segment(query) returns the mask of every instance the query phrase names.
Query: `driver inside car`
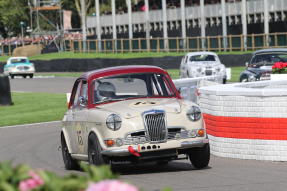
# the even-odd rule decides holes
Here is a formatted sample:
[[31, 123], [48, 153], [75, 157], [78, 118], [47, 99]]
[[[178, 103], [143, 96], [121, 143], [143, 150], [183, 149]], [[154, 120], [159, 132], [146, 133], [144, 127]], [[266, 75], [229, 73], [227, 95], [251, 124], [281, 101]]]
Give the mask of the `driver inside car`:
[[116, 96], [116, 89], [114, 85], [112, 83], [108, 82], [103, 82], [99, 84], [97, 88], [96, 95], [96, 100], [94, 101], [102, 101], [115, 98]]

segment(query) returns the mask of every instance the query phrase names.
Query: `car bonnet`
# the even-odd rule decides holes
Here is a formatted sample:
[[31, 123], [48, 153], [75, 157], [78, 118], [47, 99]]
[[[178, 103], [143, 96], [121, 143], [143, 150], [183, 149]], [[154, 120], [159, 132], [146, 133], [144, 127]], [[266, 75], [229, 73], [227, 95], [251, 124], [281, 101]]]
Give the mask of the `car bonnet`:
[[105, 104], [100, 105], [95, 108], [100, 109], [102, 109], [107, 111], [108, 112], [116, 113], [121, 115], [122, 117], [127, 118], [131, 118], [139, 116], [141, 116], [143, 112], [149, 111], [152, 110], [163, 110], [167, 113], [180, 113], [182, 108], [181, 104], [179, 99], [174, 98], [156, 98], [152, 99], [135, 99], [123, 101], [121, 101]]

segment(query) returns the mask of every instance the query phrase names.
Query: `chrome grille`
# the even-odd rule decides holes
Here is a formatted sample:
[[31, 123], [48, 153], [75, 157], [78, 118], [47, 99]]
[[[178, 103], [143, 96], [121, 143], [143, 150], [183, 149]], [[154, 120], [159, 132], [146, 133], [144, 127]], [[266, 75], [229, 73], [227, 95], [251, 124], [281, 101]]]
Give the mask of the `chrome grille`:
[[144, 113], [144, 121], [146, 130], [148, 135], [149, 141], [154, 142], [165, 142], [167, 138], [167, 131], [165, 117], [165, 112], [161, 110], [153, 110]]

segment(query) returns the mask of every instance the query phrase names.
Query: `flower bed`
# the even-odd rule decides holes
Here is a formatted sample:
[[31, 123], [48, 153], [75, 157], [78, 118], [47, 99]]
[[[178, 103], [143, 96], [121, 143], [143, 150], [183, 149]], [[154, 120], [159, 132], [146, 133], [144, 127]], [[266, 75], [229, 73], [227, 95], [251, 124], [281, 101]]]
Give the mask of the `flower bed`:
[[275, 74], [286, 74], [287, 72], [287, 62], [276, 62], [272, 67], [272, 73]]
[[[12, 166], [11, 162], [2, 162], [0, 165], [0, 190], [11, 191], [77, 191], [140, 191], [136, 186], [117, 180], [118, 175], [115, 175], [111, 170], [109, 166], [104, 166], [98, 167], [86, 165], [81, 164], [82, 169], [86, 172], [86, 175], [71, 174], [61, 177], [51, 172], [46, 171], [42, 170], [37, 170], [33, 169], [26, 165], [19, 165], [15, 167]], [[170, 191], [170, 189], [165, 189], [165, 191]]]

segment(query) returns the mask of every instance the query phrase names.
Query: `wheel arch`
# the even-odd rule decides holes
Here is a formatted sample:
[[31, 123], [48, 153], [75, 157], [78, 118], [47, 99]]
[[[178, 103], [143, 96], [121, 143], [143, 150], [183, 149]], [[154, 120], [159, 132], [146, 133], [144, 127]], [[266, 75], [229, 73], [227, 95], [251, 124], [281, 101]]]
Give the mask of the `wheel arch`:
[[64, 138], [69, 152], [70, 154], [73, 153], [72, 150], [70, 139], [69, 135], [68, 134], [65, 129], [62, 129], [61, 134], [61, 139]]
[[[88, 135], [88, 139], [93, 133], [95, 136], [96, 136], [99, 142], [102, 149], [105, 149], [106, 147], [106, 145], [105, 145], [103, 137], [102, 138], [101, 134], [96, 128], [92, 128]], [[86, 140], [88, 141], [89, 139]], [[88, 146], [88, 143], [87, 144]]]

